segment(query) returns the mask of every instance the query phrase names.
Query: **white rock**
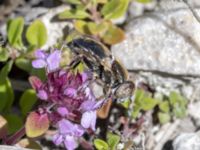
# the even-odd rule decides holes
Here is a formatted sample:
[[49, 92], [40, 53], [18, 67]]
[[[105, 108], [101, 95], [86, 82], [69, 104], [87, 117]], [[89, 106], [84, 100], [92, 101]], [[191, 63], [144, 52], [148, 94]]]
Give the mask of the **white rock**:
[[190, 105], [189, 105], [188, 109], [188, 113], [192, 118], [195, 122], [196, 127], [197, 126], [200, 126], [200, 102], [199, 101], [195, 103], [194, 103]]
[[199, 133], [183, 133], [180, 135], [174, 140], [173, 145], [174, 150], [200, 150], [200, 137]]
[[[147, 16], [137, 18], [131, 21], [126, 27], [126, 38], [123, 42], [112, 47], [112, 51], [115, 56], [120, 59], [128, 69], [135, 70], [143, 70], [152, 71], [167, 72], [172, 74], [193, 75], [200, 76], [200, 26], [189, 10], [183, 10], [161, 13], [153, 13]], [[198, 10], [199, 14], [200, 16], [200, 10]]]

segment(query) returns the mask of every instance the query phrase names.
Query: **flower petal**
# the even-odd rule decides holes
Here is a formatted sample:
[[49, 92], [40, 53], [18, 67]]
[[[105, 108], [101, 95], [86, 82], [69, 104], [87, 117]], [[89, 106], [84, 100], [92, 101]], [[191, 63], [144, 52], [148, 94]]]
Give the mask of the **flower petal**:
[[58, 106], [57, 111], [62, 117], [65, 117], [69, 112], [66, 107], [59, 107]]
[[76, 89], [72, 88], [68, 88], [64, 90], [64, 94], [70, 97], [74, 97], [76, 94]]
[[59, 127], [59, 132], [62, 134], [68, 134], [71, 133], [69, 134], [73, 133], [74, 125], [74, 124], [69, 121], [65, 119], [61, 119], [63, 120], [59, 121], [58, 125]]
[[48, 99], [48, 95], [45, 90], [39, 90], [37, 96], [42, 100], [47, 100]]
[[83, 113], [81, 120], [81, 124], [84, 128], [88, 129], [86, 128], [92, 128], [90, 129], [95, 130], [96, 118], [96, 111], [90, 111]]
[[64, 144], [67, 149], [68, 150], [73, 150], [78, 147], [77, 141], [76, 140], [73, 136], [67, 135], [65, 138]]
[[61, 58], [61, 52], [58, 50], [55, 51], [48, 56], [47, 61], [47, 67], [49, 68], [47, 68], [49, 72], [53, 71], [59, 68], [59, 66]]
[[39, 49], [40, 50], [35, 51], [35, 54], [36, 58], [44, 59], [48, 56], [47, 55], [44, 51]]
[[79, 125], [75, 125], [74, 128], [74, 135], [78, 137], [82, 136], [83, 135], [85, 131], [83, 127]]
[[63, 136], [59, 134], [55, 134], [53, 137], [53, 140], [54, 144], [58, 146], [59, 145], [63, 142]]
[[33, 61], [32, 62], [32, 66], [35, 68], [42, 68], [46, 67], [46, 62], [42, 59], [37, 59]]
[[89, 111], [93, 109], [95, 104], [95, 101], [92, 101], [89, 100], [85, 101], [81, 104], [80, 109], [82, 112]]

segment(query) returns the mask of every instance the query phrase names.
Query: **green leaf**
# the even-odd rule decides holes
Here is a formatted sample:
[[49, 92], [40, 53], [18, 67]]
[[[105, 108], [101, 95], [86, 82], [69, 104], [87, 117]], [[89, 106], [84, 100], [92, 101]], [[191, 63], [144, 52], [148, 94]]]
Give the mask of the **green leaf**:
[[23, 125], [22, 117], [21, 119], [18, 115], [12, 114], [8, 114], [10, 115], [6, 115], [4, 116], [8, 123], [8, 130], [9, 134], [12, 134], [19, 130]]
[[104, 42], [111, 45], [116, 44], [123, 41], [125, 38], [125, 34], [123, 30], [111, 23], [110, 23], [108, 27], [106, 32], [105, 32], [101, 35], [100, 35]]
[[13, 61], [11, 60], [8, 62], [7, 62], [5, 66], [1, 69], [0, 74], [0, 83], [4, 82], [6, 79], [8, 75], [8, 74], [11, 70], [13, 63]]
[[170, 114], [166, 113], [159, 112], [158, 114], [159, 122], [162, 124], [164, 124], [170, 121], [171, 119], [171, 118]]
[[4, 113], [9, 111], [10, 110], [14, 100], [14, 93], [11, 85], [9, 80], [8, 79], [7, 77], [3, 82], [0, 83], [0, 112], [4, 112]]
[[97, 35], [104, 34], [104, 32], [106, 32], [108, 30], [109, 24], [105, 22], [102, 22], [98, 24], [93, 22], [87, 22], [87, 27], [88, 29], [92, 35]]
[[170, 109], [169, 106], [169, 102], [168, 101], [164, 101], [160, 103], [159, 106], [160, 110], [166, 113], [168, 113]]
[[17, 58], [15, 61], [15, 65], [19, 68], [27, 72], [30, 72], [32, 70], [31, 61], [27, 59], [23, 58]]
[[17, 48], [21, 47], [22, 45], [22, 34], [24, 26], [24, 19], [22, 17], [18, 17], [18, 18], [11, 20], [8, 22], [7, 26], [8, 40], [10, 44], [11, 45]]
[[116, 135], [112, 133], [108, 133], [107, 136], [107, 142], [109, 146], [110, 150], [116, 150], [116, 147], [120, 140], [120, 136]]
[[94, 142], [94, 144], [97, 150], [109, 150], [108, 144], [104, 141], [100, 139], [95, 139]]
[[142, 100], [145, 96], [146, 94], [144, 90], [138, 89], [137, 89], [135, 93], [136, 93], [135, 96], [135, 104], [140, 105], [141, 105], [142, 101]]
[[26, 33], [26, 37], [30, 45], [36, 46], [39, 47], [43, 46], [46, 43], [47, 39], [47, 31], [45, 26], [42, 21], [38, 20], [35, 20], [28, 28]]
[[158, 103], [158, 101], [150, 97], [147, 97], [143, 99], [142, 103], [141, 108], [146, 111], [153, 109]]
[[66, 3], [67, 1], [67, 3], [76, 5], [77, 4], [81, 4], [81, 1], [79, 0], [65, 0]]
[[152, 2], [152, 0], [136, 0], [137, 2], [144, 3], [144, 4]]
[[108, 2], [108, 0], [96, 0], [97, 4], [98, 3], [104, 4]]
[[71, 10], [66, 10], [60, 13], [58, 16], [59, 19], [85, 19], [90, 17], [90, 15], [84, 10], [77, 9], [79, 10], [75, 9], [69, 9]]
[[186, 115], [186, 107], [182, 105], [178, 105], [178, 104], [174, 106], [173, 109], [173, 114], [178, 118], [184, 118]]
[[184, 105], [188, 104], [187, 103], [187, 100], [182, 96], [178, 93], [174, 92], [171, 92], [169, 97], [171, 105], [176, 105], [178, 103]]
[[75, 20], [74, 26], [77, 31], [83, 34], [91, 34], [90, 30], [89, 32], [88, 23], [86, 21], [78, 20], [76, 22]]
[[50, 122], [49, 121], [48, 116], [45, 112], [45, 114], [40, 114], [36, 112], [31, 112], [28, 116], [25, 124], [25, 128], [26, 134], [27, 136], [32, 138], [40, 136], [46, 132], [48, 130]]
[[0, 62], [4, 62], [8, 60], [9, 54], [7, 49], [0, 47]]
[[38, 69], [32, 67], [32, 69], [30, 73], [31, 75], [39, 77], [43, 82], [46, 78], [46, 73], [44, 68]]
[[127, 99], [125, 100], [121, 103], [120, 103], [124, 108], [128, 109], [128, 108], [130, 104], [130, 99]]
[[129, 2], [129, 0], [112, 0], [110, 1], [104, 5], [101, 11], [101, 12], [105, 19], [116, 19], [124, 15], [127, 10]]
[[23, 94], [20, 99], [19, 106], [20, 104], [21, 111], [24, 116], [27, 115], [28, 112], [30, 112], [34, 104], [36, 103], [37, 99], [36, 93], [35, 90], [31, 89], [27, 89], [29, 90], [26, 90]]
[[137, 118], [140, 112], [141, 108], [140, 106], [136, 105], [135, 105], [131, 115], [133, 118]]

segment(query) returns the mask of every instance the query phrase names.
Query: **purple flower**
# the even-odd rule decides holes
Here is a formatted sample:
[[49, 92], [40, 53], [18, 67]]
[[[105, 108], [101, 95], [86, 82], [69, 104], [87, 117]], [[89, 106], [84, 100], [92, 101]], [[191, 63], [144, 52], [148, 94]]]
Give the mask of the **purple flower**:
[[65, 119], [62, 119], [62, 120], [58, 122], [58, 133], [54, 135], [53, 140], [53, 142], [57, 145], [59, 145], [63, 143], [65, 145], [66, 149], [71, 150], [75, 150], [73, 149], [77, 148], [78, 144], [77, 142], [78, 138], [79, 137], [83, 135], [84, 131], [84, 130], [80, 125], [74, 124], [69, 121]]
[[35, 53], [35, 55], [37, 59], [32, 62], [33, 67], [36, 68], [42, 68], [46, 67], [48, 72], [54, 71], [59, 68], [60, 61], [61, 57], [61, 51], [57, 50], [56, 49], [53, 53], [49, 54], [48, 54], [41, 50], [37, 50]]
[[91, 128], [94, 132], [95, 128], [96, 120], [96, 111], [87, 111], [89, 112], [84, 112], [81, 119], [81, 124], [84, 128], [88, 129], [86, 128]]
[[95, 131], [96, 117], [96, 109], [102, 106], [104, 100], [97, 101], [89, 85], [93, 77], [91, 72], [87, 72], [79, 73], [74, 74], [71, 70], [59, 68], [59, 64], [61, 56], [61, 52], [57, 50], [50, 54], [44, 52], [39, 49], [36, 53], [36, 60], [32, 62], [33, 67], [40, 68], [47, 67], [47, 79], [44, 83], [36, 77], [31, 77], [30, 80], [31, 84], [36, 91], [39, 98], [46, 104], [47, 108], [48, 116], [52, 126], [57, 128], [58, 130], [57, 134], [54, 135], [53, 140], [56, 145], [64, 144], [67, 150], [74, 150], [78, 145], [78, 139], [89, 129]]

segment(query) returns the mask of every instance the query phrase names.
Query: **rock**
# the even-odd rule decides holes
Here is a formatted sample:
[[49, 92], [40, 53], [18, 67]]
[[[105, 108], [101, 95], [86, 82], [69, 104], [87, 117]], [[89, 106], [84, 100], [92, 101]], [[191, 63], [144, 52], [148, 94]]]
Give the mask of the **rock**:
[[200, 127], [200, 114], [199, 116], [200, 112], [200, 108], [199, 110], [200, 106], [200, 102], [199, 101], [193, 104], [189, 105], [188, 109], [188, 113], [194, 121], [195, 125], [198, 127]]
[[[113, 46], [112, 51], [115, 56], [121, 59], [124, 64], [128, 69], [135, 70], [141, 70], [165, 72], [178, 75], [180, 74], [185, 75], [193, 75], [200, 76], [200, 36], [200, 26], [198, 22], [194, 18], [189, 10], [181, 10], [177, 11], [162, 13], [153, 13], [147, 16], [137, 18], [132, 20], [126, 27], [126, 40], [119, 44]], [[199, 14], [200, 16], [200, 10], [198, 10]]]
[[173, 142], [173, 146], [174, 150], [200, 150], [200, 133], [196, 132], [198, 133], [183, 133], [181, 134], [177, 137], [176, 138]]
[[[183, 0], [160, 0], [159, 4], [158, 2], [157, 10], [174, 10], [186, 8], [188, 7], [184, 2]], [[200, 1], [198, 0], [184, 0], [186, 1], [193, 7], [199, 7], [200, 5]]]
[[[136, 18], [130, 21], [125, 28], [126, 32], [126, 39], [121, 43], [112, 46], [112, 52], [114, 56], [118, 58], [125, 66], [131, 72], [136, 73], [136, 80], [145, 80], [157, 89], [164, 90], [164, 92], [172, 90], [178, 90], [183, 93], [190, 99], [194, 89], [199, 86], [200, 78], [200, 25], [192, 15], [192, 14], [187, 8], [178, 10], [159, 12], [150, 13], [147, 15]], [[196, 9], [196, 11], [200, 14], [200, 9]]]
[[143, 15], [144, 12], [146, 11], [150, 11], [154, 10], [157, 4], [157, 1], [155, 0], [154, 1], [147, 3], [144, 4], [136, 1], [132, 1], [130, 4], [129, 8], [128, 12], [129, 10], [130, 17], [135, 17]]
[[29, 150], [31, 149], [21, 148], [23, 147], [10, 146], [4, 145], [0, 145], [0, 150]]

